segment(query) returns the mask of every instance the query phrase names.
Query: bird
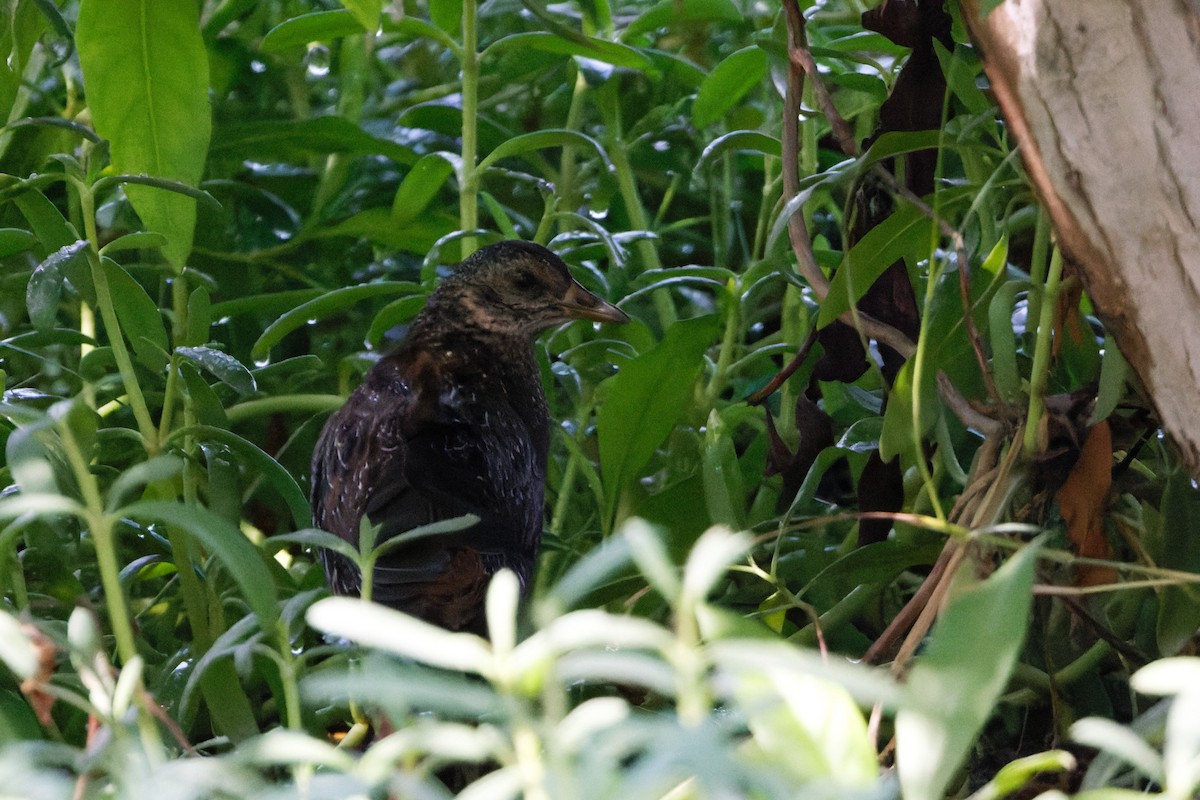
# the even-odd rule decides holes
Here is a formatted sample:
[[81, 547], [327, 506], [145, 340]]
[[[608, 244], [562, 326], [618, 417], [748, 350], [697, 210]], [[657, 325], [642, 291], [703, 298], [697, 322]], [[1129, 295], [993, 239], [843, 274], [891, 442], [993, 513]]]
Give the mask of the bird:
[[[535, 337], [547, 329], [576, 319], [625, 324], [630, 318], [615, 305], [584, 288], [555, 253], [533, 242], [509, 240], [478, 249], [440, 283], [411, 325], [403, 343], [375, 363], [344, 405], [327, 420], [314, 449], [311, 472], [311, 504], [315, 525], [358, 547], [361, 523], [378, 526], [378, 544], [425, 524], [472, 514], [479, 521], [463, 531], [414, 539], [385, 552], [374, 565], [371, 599], [448, 630], [487, 635], [483, 603], [490, 578], [502, 568], [513, 571], [527, 594], [543, 529], [544, 484], [550, 437], [549, 412], [534, 352]], [[354, 561], [332, 550], [319, 551], [327, 582], [334, 594], [358, 596], [363, 579]]]

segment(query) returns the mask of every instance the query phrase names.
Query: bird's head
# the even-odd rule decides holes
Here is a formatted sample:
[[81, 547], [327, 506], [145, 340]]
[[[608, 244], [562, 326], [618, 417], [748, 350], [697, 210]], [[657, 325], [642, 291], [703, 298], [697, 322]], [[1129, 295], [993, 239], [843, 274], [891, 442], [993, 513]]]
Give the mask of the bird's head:
[[523, 241], [506, 241], [480, 249], [464, 261], [442, 284], [429, 302], [451, 306], [452, 313], [459, 313], [476, 326], [496, 333], [532, 336], [555, 325], [578, 319], [618, 323], [629, 322], [628, 316], [617, 307], [588, 290], [573, 278], [566, 265], [559, 257], [541, 245]]

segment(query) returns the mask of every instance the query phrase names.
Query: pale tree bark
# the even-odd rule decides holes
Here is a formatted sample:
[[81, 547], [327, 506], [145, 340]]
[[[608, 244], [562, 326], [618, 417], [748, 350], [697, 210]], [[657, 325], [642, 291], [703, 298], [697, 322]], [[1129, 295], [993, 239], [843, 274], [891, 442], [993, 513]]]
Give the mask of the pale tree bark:
[[962, 0], [963, 15], [982, 51], [986, 71], [1006, 119], [1020, 144], [1027, 170], [1052, 218], [1060, 246], [1081, 270], [1090, 297], [1142, 383], [1193, 475], [1200, 477], [1200, 89], [1200, 0], [1008, 0], [981, 19], [978, 0]]

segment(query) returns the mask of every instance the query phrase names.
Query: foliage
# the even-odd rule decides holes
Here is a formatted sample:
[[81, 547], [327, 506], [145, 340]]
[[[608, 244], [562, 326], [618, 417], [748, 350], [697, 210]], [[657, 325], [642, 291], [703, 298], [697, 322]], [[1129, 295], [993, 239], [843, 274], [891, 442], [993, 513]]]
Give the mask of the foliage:
[[[0, 783], [6, 796], [531, 797], [979, 797], [1194, 793], [1196, 666], [1186, 656], [1200, 621], [1194, 525], [1200, 494], [1179, 468], [1051, 235], [961, 24], [926, 2], [899, 22], [854, 0], [804, 3], [806, 41], [785, 8], [739, 0], [562, 3], [492, 2], [12, 0], [0, 26], [0, 356], [6, 388], [0, 411]], [[538, 352], [556, 421], [543, 552], [528, 609], [505, 574], [489, 591], [490, 643], [326, 593], [313, 548], [344, 545], [310, 526], [304, 483], [319, 426], [422, 305], [447, 267], [481, 244], [504, 236], [549, 243], [591, 289], [619, 303], [636, 321], [622, 328], [569, 325], [544, 337]], [[838, 319], [893, 326], [898, 336], [868, 347]], [[366, 719], [383, 715], [396, 732], [368, 742]], [[791, 91], [801, 110], [793, 152], [786, 145]], [[795, 81], [802, 56], [811, 56], [821, 83]], [[776, 388], [767, 385], [799, 351], [809, 353]], [[895, 659], [892, 672], [849, 661]]]

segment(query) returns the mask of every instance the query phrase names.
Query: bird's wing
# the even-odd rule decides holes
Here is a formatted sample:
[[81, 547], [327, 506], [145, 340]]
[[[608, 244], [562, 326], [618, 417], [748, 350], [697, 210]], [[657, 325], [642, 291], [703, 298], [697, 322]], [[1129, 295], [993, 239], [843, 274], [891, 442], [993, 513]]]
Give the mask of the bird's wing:
[[[438, 387], [436, 372], [407, 362], [380, 363], [381, 373], [373, 374], [328, 422], [314, 452], [312, 479], [314, 522], [357, 546], [362, 517], [379, 527], [377, 542], [381, 543], [425, 524], [481, 511], [471, 500], [471, 487], [465, 476], [473, 468], [466, 451], [445, 452], [458, 446], [454, 437], [463, 437], [464, 422]], [[472, 627], [490, 572], [478, 551], [464, 543], [463, 535], [445, 534], [422, 538], [385, 552], [375, 564], [372, 596], [376, 601], [451, 628]], [[326, 571], [336, 592], [355, 594], [360, 591], [360, 577], [352, 564], [335, 553], [323, 553]]]

